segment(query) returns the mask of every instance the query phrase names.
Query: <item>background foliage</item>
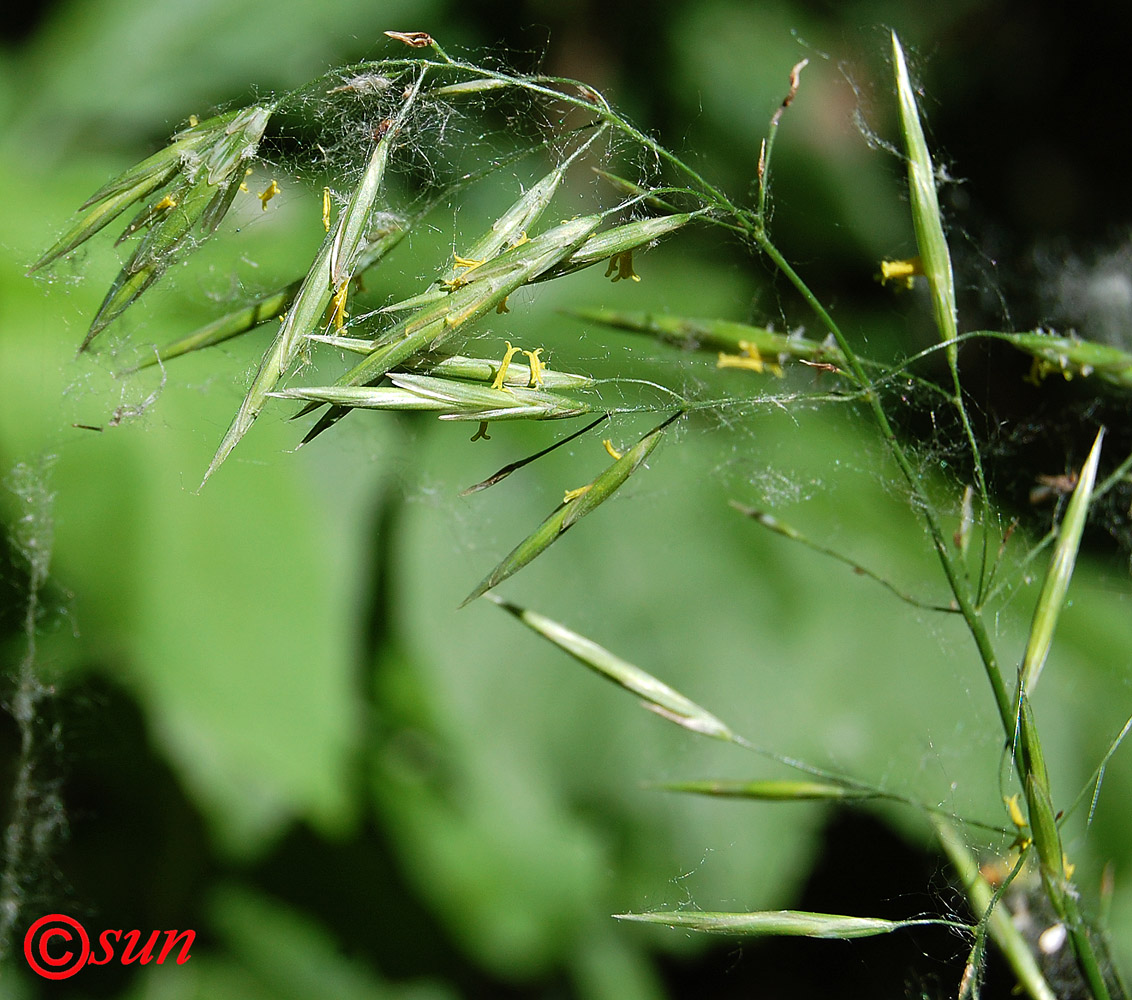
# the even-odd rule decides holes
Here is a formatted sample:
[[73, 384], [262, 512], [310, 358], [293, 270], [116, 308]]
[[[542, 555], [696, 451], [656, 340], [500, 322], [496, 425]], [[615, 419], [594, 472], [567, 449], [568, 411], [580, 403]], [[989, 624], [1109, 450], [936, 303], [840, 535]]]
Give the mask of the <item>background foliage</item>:
[[[1098, 336], [1125, 333], [1129, 302], [1089, 291], [1097, 275], [1120, 274], [1130, 195], [1117, 179], [1127, 134], [1098, 124], [1125, 95], [1099, 48], [1118, 37], [1093, 21], [1088, 50], [1074, 48], [1076, 23], [1044, 22], [1011, 5], [745, 4], [618, 6], [485, 5], [479, 15], [443, 2], [219, 4], [102, 0], [45, 7], [40, 21], [6, 42], [0, 69], [0, 190], [7, 192], [0, 248], [0, 470], [40, 464], [55, 500], [29, 509], [54, 529], [52, 575], [40, 628], [39, 661], [57, 687], [38, 780], [60, 790], [70, 836], [28, 864], [31, 912], [68, 911], [96, 926], [197, 928], [200, 943], [186, 967], [91, 970], [68, 983], [72, 996], [688, 996], [778, 988], [804, 996], [814, 948], [851, 990], [855, 975], [876, 995], [952, 992], [966, 945], [933, 928], [880, 944], [733, 947], [612, 925], [608, 913], [690, 903], [709, 910], [785, 906], [896, 916], [960, 906], [921, 831], [895, 810], [843, 816], [813, 805], [766, 809], [663, 795], [640, 782], [714, 775], [750, 776], [750, 762], [668, 731], [487, 606], [455, 607], [484, 571], [601, 459], [579, 444], [479, 499], [455, 493], [546, 440], [526, 428], [494, 430], [489, 448], [434, 420], [357, 421], [293, 455], [294, 425], [266, 417], [204, 493], [193, 492], [263, 345], [240, 345], [178, 362], [165, 379], [115, 380], [113, 351], [74, 361], [73, 353], [119, 261], [101, 244], [49, 283], [22, 273], [92, 190], [160, 144], [187, 115], [301, 83], [333, 64], [379, 54], [384, 28], [429, 29], [451, 50], [494, 51], [519, 69], [544, 68], [589, 81], [732, 192], [751, 184], [760, 140], [795, 61], [813, 58], [777, 149], [775, 233], [874, 357], [931, 340], [925, 303], [875, 284], [876, 260], [912, 249], [899, 161], [868, 146], [852, 114], [891, 140], [894, 114], [881, 25], [892, 25], [917, 49], [933, 139], [958, 183], [944, 189], [960, 260], [964, 327], [1004, 326], [1001, 290], [1016, 328], [1056, 319]], [[959, 625], [912, 614], [874, 586], [737, 518], [726, 501], [760, 502], [913, 590], [937, 581], [906, 499], [886, 488], [882, 446], [837, 408], [776, 414], [729, 428], [692, 422], [620, 499], [523, 573], [522, 599], [651, 669], [764, 745], [988, 817], [998, 810], [993, 708]], [[1132, 706], [1126, 554], [1098, 533], [1092, 564], [1080, 569], [1041, 697], [1054, 782], [1068, 796], [1084, 783]], [[528, 346], [576, 343], [579, 328], [557, 309], [604, 305], [799, 324], [802, 311], [758, 263], [710, 240], [690, 238], [640, 258], [641, 284], [611, 286], [590, 272], [523, 303], [516, 324]], [[974, 359], [1006, 423], [995, 474], [1003, 503], [1021, 506], [1035, 476], [1078, 467], [1092, 434], [1040, 421], [1020, 363], [996, 356]], [[237, 292], [223, 256], [205, 252], [122, 321], [130, 338], [163, 342], [208, 320]], [[317, 212], [294, 184], [265, 212], [245, 211], [242, 252], [264, 275], [292, 276]], [[1095, 885], [1106, 860], [1128, 871], [1130, 766], [1116, 757], [1082, 856], [1081, 884]], [[10, 549], [1, 576], [5, 664], [23, 656], [24, 567]], [[630, 341], [588, 335], [573, 351], [615, 371]], [[3, 995], [37, 997], [45, 988], [10, 962], [0, 980]], [[1132, 896], [1119, 890], [1110, 914], [1116, 942], [1132, 941]], [[454, 212], [455, 225], [472, 232], [515, 192]], [[1031, 597], [998, 624], [1020, 650]], [[407, 292], [431, 249], [421, 241], [398, 267]], [[11, 525], [24, 514], [16, 475], [2, 505]], [[629, 444], [646, 428], [625, 420], [614, 438]], [[17, 738], [9, 726], [1, 750], [14, 761]], [[948, 457], [928, 438], [925, 465]], [[1050, 508], [1023, 511], [1037, 531]]]

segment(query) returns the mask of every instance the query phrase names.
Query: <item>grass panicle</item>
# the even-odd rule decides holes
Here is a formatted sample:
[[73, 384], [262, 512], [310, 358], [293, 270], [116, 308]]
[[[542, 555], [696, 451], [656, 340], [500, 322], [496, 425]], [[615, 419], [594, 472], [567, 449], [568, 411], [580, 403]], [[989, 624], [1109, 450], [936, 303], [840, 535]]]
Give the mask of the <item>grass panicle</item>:
[[[501, 306], [512, 293], [567, 256], [589, 236], [601, 221], [596, 215], [566, 222], [535, 238], [512, 248], [478, 269], [477, 279], [453, 291], [441, 301], [424, 307], [398, 322], [393, 329], [384, 333], [374, 350], [339, 379], [337, 385], [350, 386], [370, 384], [414, 356], [435, 350], [461, 329]], [[307, 443], [338, 420], [346, 411], [334, 407], [319, 420], [302, 441]], [[309, 412], [317, 404], [311, 404], [299, 414]]]
[[342, 385], [363, 384], [380, 376], [413, 355], [436, 348], [456, 330], [497, 309], [510, 295], [564, 258], [586, 240], [600, 222], [600, 216], [588, 216], [561, 224], [539, 236], [513, 247], [477, 268], [464, 284], [453, 290], [442, 299], [414, 312], [382, 335], [370, 355], [339, 380]]
[[177, 178], [166, 194], [143, 209], [126, 230], [124, 237], [145, 230], [135, 250], [110, 287], [89, 328], [79, 351], [85, 350], [96, 336], [117, 318], [177, 260], [193, 250], [204, 239], [213, 233], [227, 212], [244, 179], [246, 163], [253, 158], [274, 108], [257, 105], [192, 130], [191, 137], [175, 140], [171, 146], [125, 174], [137, 178], [132, 183], [121, 178], [109, 185], [111, 208], [97, 196], [83, 220], [34, 266], [39, 267], [74, 248], [95, 233], [130, 203], [154, 193], [167, 182]]
[[288, 310], [275, 339], [264, 356], [242, 403], [206, 470], [202, 485], [215, 473], [257, 418], [270, 393], [289, 370], [309, 333], [318, 326], [334, 295], [344, 294], [364, 251], [364, 243], [378, 194], [382, 187], [390, 149], [396, 140], [423, 81], [423, 72], [408, 90], [397, 116], [391, 119], [377, 140], [366, 167], [335, 227], [328, 231], [321, 248]]
[[442, 276], [421, 293], [382, 308], [380, 313], [395, 313], [418, 309], [443, 300], [455, 289], [493, 275], [493, 269], [483, 267], [511, 247], [518, 246], [528, 240], [527, 231], [536, 224], [550, 204], [575, 156], [589, 146], [588, 141], [573, 154], [529, 188], [493, 223], [490, 229], [471, 244], [462, 255], [456, 255], [455, 261]]
[[[598, 419], [464, 491], [482, 490], [622, 411], [668, 409], [670, 401], [608, 405], [589, 376], [544, 369], [537, 350], [519, 351], [509, 343], [503, 361], [471, 356], [472, 326], [492, 313], [507, 314], [509, 297], [521, 289], [606, 262], [611, 279], [638, 281], [632, 254], [692, 226], [714, 225], [763, 258], [821, 323], [824, 341], [746, 323], [594, 308], [568, 313], [583, 324], [638, 333], [687, 350], [718, 352], [717, 367], [783, 375], [788, 364], [831, 388], [770, 396], [733, 371], [713, 376], [725, 390], [713, 398], [687, 378], [689, 399], [630, 371], [604, 384], [650, 386], [680, 408], [620, 456], [605, 442], [614, 461], [567, 498], [489, 572], [462, 604], [484, 595], [538, 634], [640, 700], [645, 708], [690, 731], [754, 750], [796, 770], [802, 780], [687, 780], [658, 785], [668, 791], [763, 802], [852, 802], [885, 799], [917, 808], [930, 820], [970, 899], [977, 924], [925, 919], [895, 920], [793, 910], [619, 914], [617, 918], [718, 934], [853, 939], [934, 923], [975, 934], [960, 996], [977, 995], [988, 940], [1000, 947], [1033, 1000], [1051, 1000], [1052, 992], [1006, 912], [1005, 884], [993, 890], [947, 817], [934, 806], [751, 746], [714, 715], [650, 674], [549, 618], [500, 598], [492, 590], [544, 553], [560, 536], [616, 493], [649, 459], [670, 424], [685, 412], [833, 400], [856, 403], [870, 416], [930, 541], [947, 586], [947, 602], [929, 603], [899, 591], [879, 575], [761, 510], [732, 504], [765, 528], [846, 564], [916, 607], [961, 616], [986, 674], [1029, 814], [1022, 818], [1015, 795], [1009, 800], [1022, 851], [1012, 878], [1036, 855], [1044, 893], [1065, 926], [1083, 981], [1095, 1000], [1110, 996], [1095, 941], [1078, 907], [1031, 698], [1047, 660], [1075, 565], [1091, 500], [1127, 480], [1131, 457], [1096, 486], [1103, 432], [1098, 433], [1065, 511], [1034, 613], [1013, 699], [984, 616], [989, 599], [1001, 596], [988, 563], [988, 538], [997, 519], [958, 367], [958, 343], [968, 338], [1001, 339], [1034, 358], [1033, 382], [1049, 374], [1097, 378], [1108, 392], [1132, 388], [1132, 355], [1121, 349], [1056, 334], [979, 331], [960, 338], [953, 271], [937, 193], [937, 178], [901, 42], [891, 34], [894, 81], [917, 247], [917, 272], [926, 276], [939, 343], [893, 366], [859, 356], [852, 339], [770, 237], [770, 160], [785, 110], [797, 96], [804, 59], [791, 70], [790, 90], [770, 121], [749, 206], [733, 201], [686, 162], [632, 125], [587, 84], [546, 76], [519, 76], [452, 58], [425, 32], [386, 32], [412, 50], [410, 58], [379, 60], [335, 71], [273, 103], [256, 105], [190, 125], [161, 150], [102, 186], [31, 270], [50, 266], [132, 208], [122, 238], [137, 242], [94, 317], [82, 348], [215, 230], [234, 202], [269, 121], [280, 106], [300, 114], [342, 92], [365, 146], [348, 173], [356, 179], [332, 224], [331, 186], [323, 187], [324, 240], [303, 277], [264, 294], [168, 345], [139, 368], [222, 343], [277, 318], [281, 321], [203, 479], [214, 475], [272, 398], [300, 402], [300, 416], [328, 406], [302, 440], [307, 443], [353, 409], [424, 411], [455, 421], [487, 421], [563, 419], [594, 412]], [[422, 268], [416, 293], [392, 302], [362, 288], [361, 273], [376, 265], [441, 203], [454, 213], [461, 193], [481, 178], [504, 175], [504, 165], [536, 151], [552, 162], [476, 240], [456, 240]], [[894, 415], [912, 389], [953, 410], [965, 437], [973, 483], [964, 490], [958, 533], [936, 498], [958, 496], [960, 483], [938, 491], [905, 443]], [[539, 144], [501, 152], [484, 132], [449, 159], [431, 157], [423, 122], [441, 108], [462, 126], [479, 108], [514, 97], [541, 108]], [[649, 165], [652, 187], [598, 169], [622, 201], [555, 224], [542, 224], [572, 166], [603, 136], [608, 150]], [[316, 346], [350, 356], [345, 373], [308, 386], [285, 384]], [[399, 168], [420, 188], [402, 210], [384, 203], [401, 188], [386, 181]], [[916, 365], [940, 352], [948, 358], [949, 385]], [[531, 364], [509, 364], [515, 353], [526, 354]]]
[[[199, 163], [200, 150], [213, 144], [229, 134], [229, 128], [240, 128], [249, 123], [258, 125], [260, 117], [270, 114], [269, 110], [258, 106], [213, 117], [180, 133], [165, 147], [121, 174], [94, 193], [80, 208], [81, 213], [70, 229], [53, 244], [28, 270], [29, 274], [47, 266], [75, 249], [120, 215], [125, 209], [163, 187], [188, 165]], [[155, 203], [142, 211], [153, 216]], [[136, 226], [130, 225], [123, 235], [128, 235]]]

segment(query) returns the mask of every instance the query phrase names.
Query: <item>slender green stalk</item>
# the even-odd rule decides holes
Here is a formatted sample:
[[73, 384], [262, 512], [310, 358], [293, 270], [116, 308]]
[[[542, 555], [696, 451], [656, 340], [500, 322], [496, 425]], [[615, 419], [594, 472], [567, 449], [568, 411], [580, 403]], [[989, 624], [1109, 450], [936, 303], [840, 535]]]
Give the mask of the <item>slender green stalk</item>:
[[864, 390], [863, 396], [905, 480], [916, 496], [950, 589], [975, 643], [993, 692], [1005, 735], [1008, 740], [1012, 738], [1014, 729], [1013, 706], [986, 627], [952, 556], [937, 512], [888, 419], [879, 396], [871, 384], [857, 355], [841, 330], [810, 289], [764, 233], [753, 234], [756, 243], [787, 278], [834, 337], [854, 378]]
[[[978, 864], [952, 824], [939, 815], [932, 815], [932, 822], [938, 837], [953, 867], [963, 884], [972, 908], [979, 918], [975, 941], [968, 964], [972, 976], [977, 976], [982, 961], [986, 935], [989, 934], [1010, 965], [1019, 982], [1034, 1000], [1055, 1000], [1055, 994], [1043, 975], [1027, 943], [1006, 912], [997, 905], [1011, 879], [1006, 879], [996, 892], [980, 874]], [[1015, 876], [1025, 861], [1022, 857], [1010, 877]]]
[[767, 200], [769, 191], [770, 171], [773, 151], [780, 123], [784, 113], [793, 101], [798, 91], [801, 71], [808, 65], [809, 59], [803, 59], [792, 68], [790, 75], [790, 88], [783, 101], [772, 117], [767, 134], [761, 148], [757, 171], [758, 199], [756, 216], [760, 224], [765, 227], [767, 222]]

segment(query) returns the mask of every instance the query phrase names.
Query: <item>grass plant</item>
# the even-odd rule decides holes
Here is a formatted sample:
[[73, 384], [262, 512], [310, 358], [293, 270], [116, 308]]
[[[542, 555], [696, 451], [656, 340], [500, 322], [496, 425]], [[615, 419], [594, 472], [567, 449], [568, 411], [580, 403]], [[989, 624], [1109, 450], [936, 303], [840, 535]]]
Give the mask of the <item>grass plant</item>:
[[[140, 210], [121, 235], [137, 246], [107, 293], [80, 347], [84, 351], [164, 275], [218, 233], [246, 175], [275, 124], [343, 105], [358, 128], [349, 176], [328, 178], [323, 191], [323, 237], [306, 273], [136, 362], [131, 371], [215, 347], [267, 324], [278, 325], [241, 404], [203, 476], [216, 477], [265, 409], [300, 402], [299, 416], [320, 411], [302, 439], [305, 445], [356, 410], [433, 411], [443, 420], [474, 422], [485, 437], [494, 421], [546, 421], [643, 412], [654, 426], [622, 453], [606, 442], [610, 461], [521, 538], [463, 601], [488, 600], [668, 721], [803, 773], [803, 778], [675, 781], [661, 785], [672, 792], [760, 802], [835, 801], [847, 807], [894, 799], [933, 830], [971, 904], [971, 920], [774, 910], [730, 913], [679, 911], [621, 914], [617, 918], [715, 934], [853, 939], [937, 922], [958, 931], [971, 943], [966, 976], [954, 986], [961, 997], [979, 995], [988, 940], [1005, 955], [1022, 989], [1037, 1000], [1057, 995], [1009, 915], [1006, 888], [1019, 874], [1035, 868], [1072, 951], [1082, 988], [1096, 1000], [1127, 996], [1090, 901], [1075, 884], [1065, 846], [1066, 798], [1051, 786], [1039, 717], [1030, 698], [1051, 653], [1093, 500], [1127, 478], [1130, 460], [1108, 461], [1100, 427], [1058, 524], [1025, 650], [998, 649], [987, 622], [1005, 598], [1001, 554], [1009, 528], [991, 490], [960, 369], [961, 349], [979, 341], [1003, 341], [1034, 358], [1035, 371], [1102, 380], [1114, 393], [1129, 391], [1132, 356], [1117, 348], [1043, 331], [961, 331], [954, 275], [933, 165], [902, 46], [893, 34], [891, 56], [917, 258], [883, 272], [925, 284], [939, 344], [894, 363], [868, 358], [858, 332], [844, 328], [778, 246], [772, 228], [774, 147], [789, 106], [804, 90], [801, 62], [790, 73], [786, 97], [770, 124], [757, 167], [752, 205], [724, 193], [684, 159], [642, 132], [586, 83], [554, 77], [515, 75], [450, 56], [426, 33], [388, 33], [411, 52], [334, 71], [297, 92], [188, 125], [163, 149], [98, 191], [32, 270], [53, 266], [135, 204]], [[681, 421], [822, 404], [843, 406], [873, 425], [919, 518], [948, 592], [945, 602], [920, 600], [821, 540], [812, 540], [770, 513], [734, 503], [739, 512], [778, 535], [848, 564], [921, 611], [961, 618], [1001, 727], [1003, 812], [990, 832], [1013, 839], [1010, 875], [996, 886], [981, 876], [971, 840], [982, 827], [971, 818], [951, 816], [932, 803], [894, 796], [869, 777], [845, 775], [756, 746], [728, 723], [656, 677], [566, 626], [495, 593], [577, 524], [659, 461]], [[512, 296], [597, 266], [614, 282], [639, 280], [640, 257], [661, 239], [676, 241], [692, 230], [739, 242], [770, 267], [810, 311], [821, 332], [806, 336], [722, 319], [578, 307], [567, 314], [591, 331], [629, 331], [752, 378], [748, 388], [662, 384], [624, 364], [618, 378], [592, 378], [580, 363], [549, 369], [538, 345], [515, 342], [497, 359], [475, 342], [478, 322], [508, 313]], [[490, 116], [510, 102], [539, 107], [540, 133], [517, 142], [512, 156], [548, 156], [553, 166], [471, 241], [452, 233], [453, 256], [433, 262], [415, 294], [392, 302], [373, 291], [394, 252], [424, 225], [432, 209], [497, 178], [509, 158], [431, 163], [422, 146], [446, 116]], [[901, 399], [908, 386], [948, 408], [961, 429], [970, 481], [948, 484], [964, 499], [959, 532], [900, 426]], [[585, 214], [562, 213], [560, 188], [584, 174], [602, 202]], [[619, 156], [618, 172], [589, 170], [599, 148]], [[621, 176], [642, 161], [651, 165], [639, 181]], [[331, 381], [321, 371], [348, 357], [345, 369]], [[476, 487], [485, 488], [526, 463], [519, 462]], [[323, 360], [313, 381], [303, 379], [316, 354]], [[265, 211], [277, 184], [261, 195]]]

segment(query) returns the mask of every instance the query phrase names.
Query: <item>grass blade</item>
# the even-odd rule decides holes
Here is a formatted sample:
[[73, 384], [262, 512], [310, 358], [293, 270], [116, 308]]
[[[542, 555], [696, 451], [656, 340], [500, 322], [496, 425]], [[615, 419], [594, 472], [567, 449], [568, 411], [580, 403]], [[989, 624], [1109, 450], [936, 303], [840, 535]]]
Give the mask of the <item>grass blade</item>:
[[896, 70], [896, 82], [903, 134], [906, 149], [910, 199], [916, 239], [923, 271], [928, 281], [936, 324], [941, 340], [947, 344], [949, 362], [953, 368], [956, 362], [957, 313], [954, 280], [949, 250], [943, 230], [935, 182], [935, 173], [923, 131], [902, 47], [894, 31], [892, 37], [893, 54]]
[[[147, 358], [134, 367], [121, 374], [127, 374], [177, 357], [213, 346], [242, 335], [283, 314], [291, 307], [306, 279], [299, 279], [277, 291], [265, 294], [254, 301], [207, 324], [161, 349], [156, 355]], [[364, 249], [357, 262], [357, 271], [361, 272], [376, 264], [406, 236], [410, 225], [394, 225], [379, 236]], [[308, 339], [320, 340], [319, 335], [308, 335]], [[326, 338], [330, 343], [335, 338]]]
[[597, 323], [617, 329], [646, 334], [673, 345], [686, 349], [706, 349], [714, 351], [737, 352], [752, 346], [765, 358], [781, 362], [792, 358], [816, 363], [843, 363], [842, 354], [836, 346], [741, 323], [715, 319], [701, 319], [668, 315], [600, 309], [565, 310], [565, 313], [585, 322]]
[[271, 393], [275, 397], [327, 403], [340, 407], [388, 410], [438, 410], [443, 419], [485, 420], [490, 419], [558, 419], [576, 416], [589, 411], [588, 404], [556, 394], [528, 388], [498, 389], [485, 385], [421, 375], [392, 374], [393, 386], [335, 386], [299, 387]]
[[185, 247], [190, 230], [201, 218], [216, 191], [203, 176], [189, 186], [179, 189], [175, 206], [142, 238], [134, 253], [115, 279], [103, 300], [80, 347], [80, 351], [85, 350], [95, 337], [127, 309], [147, 289], [162, 275]]
[[844, 940], [871, 937], [889, 933], [913, 926], [932, 925], [957, 926], [954, 922], [928, 919], [892, 920], [791, 910], [742, 913], [689, 911], [614, 914], [614, 919], [653, 924], [698, 931], [703, 933], [761, 937], [781, 936]]
[[157, 353], [122, 373], [127, 374], [209, 347], [214, 346], [253, 330], [264, 323], [279, 316], [289, 307], [301, 285], [301, 281], [297, 281], [276, 292], [264, 295], [247, 305], [218, 318], [160, 349]]
[[1036, 605], [1020, 676], [1021, 689], [1031, 696], [1047, 659], [1058, 618], [1063, 607], [1076, 560], [1094, 486], [1104, 432], [1103, 427], [1097, 434], [1061, 523], [1058, 540]]
[[689, 730], [729, 742], [738, 742], [737, 738], [727, 726], [715, 716], [647, 672], [623, 660], [595, 642], [536, 612], [521, 608], [494, 595], [489, 595], [489, 599], [513, 615], [530, 628], [599, 674], [640, 698], [644, 707]]
[[717, 797], [748, 799], [762, 801], [811, 801], [879, 798], [879, 793], [866, 789], [857, 789], [845, 785], [823, 782], [788, 780], [735, 781], [712, 779], [661, 783], [655, 787], [668, 791]]
[[617, 226], [592, 236], [565, 260], [539, 277], [540, 281], [553, 279], [637, 250], [681, 228], [703, 212], [692, 212], [637, 220]]
[[177, 165], [175, 160], [165, 165], [162, 171], [140, 179], [136, 185], [111, 194], [85, 210], [72, 227], [28, 269], [27, 273], [31, 274], [70, 252], [91, 237], [116, 218], [129, 206], [167, 183], [175, 173]]
[[969, 966], [974, 977], [982, 962], [985, 933], [989, 935], [1009, 964], [1018, 980], [1033, 1000], [1055, 1000], [1055, 995], [1043, 975], [1026, 940], [1012, 922], [1008, 909], [1003, 905], [997, 905], [994, 890], [981, 874], [978, 862], [967, 847], [952, 824], [938, 814], [930, 816], [938, 837], [954, 869], [963, 885], [972, 911], [986, 929], [978, 931]]

